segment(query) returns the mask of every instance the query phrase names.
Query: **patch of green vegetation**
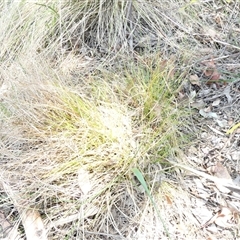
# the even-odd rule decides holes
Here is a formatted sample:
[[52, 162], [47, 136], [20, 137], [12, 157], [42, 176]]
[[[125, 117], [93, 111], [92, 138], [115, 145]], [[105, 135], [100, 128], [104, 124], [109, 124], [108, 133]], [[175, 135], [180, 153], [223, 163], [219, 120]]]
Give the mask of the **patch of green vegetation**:
[[149, 189], [145, 180], [142, 174], [137, 168], [133, 168], [132, 170], [134, 174], [137, 178], [139, 182], [140, 182], [144, 189], [151, 201], [151, 202], [155, 209], [161, 222], [162, 222], [164, 229], [168, 238], [170, 239], [169, 231], [168, 230], [166, 226], [165, 227], [165, 223], [161, 216], [159, 209], [150, 191], [149, 190]]
[[[139, 126], [144, 137], [140, 143], [142, 148], [144, 148], [146, 152], [150, 152], [154, 157], [155, 161], [160, 161], [160, 162], [170, 155], [175, 155], [180, 150], [180, 146], [188, 140], [180, 130], [183, 125], [188, 123], [181, 120], [185, 118], [186, 120], [189, 113], [186, 108], [177, 106], [177, 92], [181, 81], [178, 76], [168, 74], [172, 70], [172, 66], [167, 66], [166, 69], [147, 67], [138, 65], [136, 71], [127, 74], [127, 89], [128, 93], [131, 97], [130, 107], [134, 109], [139, 109], [139, 113], [136, 119], [135, 126]], [[161, 66], [161, 60], [159, 60], [156, 65]]]
[[4, 103], [0, 102], [0, 112], [6, 117], [10, 117], [12, 114], [9, 109]]

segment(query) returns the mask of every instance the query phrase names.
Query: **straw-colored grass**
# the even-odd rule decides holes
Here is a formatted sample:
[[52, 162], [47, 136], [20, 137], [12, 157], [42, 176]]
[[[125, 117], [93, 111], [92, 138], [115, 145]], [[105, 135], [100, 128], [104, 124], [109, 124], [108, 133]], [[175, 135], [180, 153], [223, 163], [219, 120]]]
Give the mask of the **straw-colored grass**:
[[[191, 64], [199, 61], [199, 49], [203, 48], [195, 34], [198, 28], [202, 29], [208, 21], [204, 20], [200, 23], [204, 9], [209, 11], [210, 7], [200, 1], [147, 1], [121, 0], [43, 1], [4, 1], [0, 3], [0, 56], [1, 60], [0, 71], [1, 86], [0, 91], [0, 210], [14, 227], [11, 231], [12, 238], [47, 239], [177, 239], [201, 237], [205, 235], [198, 232], [191, 211], [186, 211], [189, 200], [188, 193], [177, 185], [178, 175], [164, 163], [167, 158], [180, 156], [189, 136], [186, 132], [188, 111], [178, 104], [177, 98]], [[149, 191], [147, 195], [131, 169], [137, 169], [144, 177]], [[226, 28], [222, 33], [227, 36], [228, 32]], [[231, 6], [230, 2], [223, 5]], [[179, 201], [174, 201], [177, 195]]]
[[[48, 68], [48, 64], [32, 58], [32, 63], [21, 61], [21, 65], [15, 62], [7, 70], [1, 69], [3, 74], [10, 70], [8, 89], [2, 95], [2, 116], [3, 122], [1, 132], [4, 155], [1, 178], [5, 190], [14, 204], [21, 205], [26, 202], [26, 208], [38, 209], [45, 221], [49, 236], [56, 234], [58, 238], [63, 236], [56, 233], [56, 228], [65, 229], [64, 225], [76, 223], [76, 227], [68, 230], [63, 234], [78, 234], [83, 237], [88, 232], [112, 234], [116, 231], [120, 231], [124, 235], [118, 214], [114, 218], [111, 211], [120, 211], [115, 205], [132, 192], [133, 176], [131, 169], [136, 166], [143, 171], [152, 164], [162, 162], [168, 155], [177, 153], [182, 138], [177, 129], [180, 125], [178, 120], [181, 110], [177, 110], [174, 100], [174, 92], [178, 88], [171, 86], [172, 79], [168, 77], [168, 71], [160, 71], [141, 64], [124, 74], [115, 75], [115, 84], [119, 81], [119, 87], [113, 86], [109, 75], [102, 74], [102, 79], [91, 78], [93, 83], [85, 86], [88, 90], [89, 96], [85, 94], [85, 89], [76, 91], [66, 84], [65, 77]], [[86, 227], [84, 222], [89, 216], [84, 217], [84, 211], [92, 208], [94, 217]], [[131, 217], [124, 214], [125, 218], [140, 218], [138, 209]], [[15, 195], [9, 193], [10, 189], [18, 194], [17, 200], [13, 199]], [[74, 218], [65, 223], [65, 218], [70, 216]], [[132, 203], [130, 208], [139, 208], [141, 207]], [[121, 211], [133, 211], [130, 209], [121, 209]], [[38, 65], [37, 72], [32, 70]], [[77, 215], [82, 211], [83, 217]], [[161, 174], [158, 169], [155, 174]], [[149, 181], [154, 181], [150, 176]], [[127, 188], [121, 187], [127, 184]]]
[[199, 11], [203, 11], [201, 1], [195, 1], [187, 5], [184, 1], [160, 1], [106, 0], [64, 1], [43, 1], [14, 1], [10, 3], [3, 1], [0, 6], [1, 16], [1, 28], [0, 41], [3, 43], [0, 57], [9, 61], [17, 56], [21, 52], [36, 52], [49, 55], [63, 62], [65, 53], [72, 51], [76, 53], [85, 54], [92, 56], [96, 56], [96, 52], [100, 53], [104, 56], [108, 55], [113, 56], [117, 51], [122, 50], [128, 53], [133, 53], [133, 50], [146, 51], [151, 50], [153, 46], [155, 50], [163, 53], [169, 50], [167, 46], [171, 46], [171, 53], [177, 53], [179, 48], [183, 55], [182, 48], [183, 46], [185, 55], [192, 56], [194, 47], [195, 51], [199, 47], [193, 34], [201, 28], [203, 30], [205, 22], [199, 21], [200, 15], [198, 16]]

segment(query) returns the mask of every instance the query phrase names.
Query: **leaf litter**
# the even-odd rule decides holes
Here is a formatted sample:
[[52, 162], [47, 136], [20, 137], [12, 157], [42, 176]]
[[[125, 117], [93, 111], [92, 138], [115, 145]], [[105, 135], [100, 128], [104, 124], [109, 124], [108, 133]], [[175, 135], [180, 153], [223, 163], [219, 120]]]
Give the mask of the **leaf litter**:
[[[240, 102], [239, 92], [240, 84], [240, 80], [233, 81], [232, 83], [225, 84], [219, 83], [221, 76], [214, 61], [211, 60], [204, 63], [205, 67], [203, 70], [203, 78], [207, 78], [206, 82], [201, 82], [201, 78], [193, 74], [189, 77], [190, 89], [189, 99], [192, 109], [194, 109], [193, 119], [195, 127], [200, 134], [198, 140], [187, 150], [183, 162], [188, 163], [185, 165], [178, 165], [175, 161], [170, 163], [186, 171], [184, 181], [191, 195], [190, 199], [192, 206], [193, 215], [197, 220], [199, 224], [199, 229], [205, 230], [210, 239], [237, 239], [240, 237], [239, 233], [240, 195], [240, 166], [239, 162], [240, 158], [240, 133], [239, 128], [240, 114], [239, 116]], [[194, 86], [198, 87], [197, 92]]]

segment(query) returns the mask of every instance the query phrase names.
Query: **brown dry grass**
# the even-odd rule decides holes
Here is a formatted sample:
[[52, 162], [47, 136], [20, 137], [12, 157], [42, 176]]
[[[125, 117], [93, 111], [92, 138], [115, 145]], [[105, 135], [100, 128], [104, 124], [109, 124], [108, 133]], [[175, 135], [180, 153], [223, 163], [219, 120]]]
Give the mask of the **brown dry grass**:
[[[189, 112], [178, 104], [177, 97], [184, 84], [189, 72], [199, 72], [199, 63], [213, 56], [224, 65], [224, 58], [238, 50], [237, 36], [238, 2], [220, 2], [212, 5], [208, 2], [162, 1], [96, 1], [51, 2], [47, 1], [27, 3], [18, 1], [0, 4], [1, 19], [0, 42], [4, 43], [0, 51], [1, 61], [0, 73], [2, 84], [0, 95], [0, 133], [1, 137], [0, 210], [15, 228], [14, 234], [24, 238], [28, 231], [23, 217], [31, 209], [32, 215], [37, 214], [43, 222], [42, 229], [47, 239], [167, 239], [169, 234], [171, 239], [202, 239], [208, 237], [208, 233], [201, 230], [193, 212], [192, 201], [179, 172], [175, 172], [164, 160], [168, 158], [176, 158], [182, 162], [182, 151], [189, 140], [186, 133], [195, 128], [189, 126]], [[142, 187], [132, 173], [133, 166], [140, 169], [145, 178], [153, 198], [160, 210], [161, 219]], [[229, 68], [224, 76], [230, 77]], [[163, 221], [167, 228], [167, 233], [163, 227]], [[228, 38], [232, 33], [235, 37]], [[217, 10], [223, 6], [224, 10]]]

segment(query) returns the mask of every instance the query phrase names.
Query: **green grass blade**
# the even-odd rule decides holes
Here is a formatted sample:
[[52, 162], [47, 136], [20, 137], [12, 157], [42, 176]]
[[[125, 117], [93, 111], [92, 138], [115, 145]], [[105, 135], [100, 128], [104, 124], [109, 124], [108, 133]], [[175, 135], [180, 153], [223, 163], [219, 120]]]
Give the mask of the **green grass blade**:
[[137, 178], [143, 187], [146, 192], [151, 199], [151, 195], [146, 183], [144, 178], [142, 174], [137, 168], [133, 168], [132, 170], [134, 174]]
[[143, 187], [150, 199], [152, 204], [155, 209], [157, 213], [159, 218], [163, 225], [163, 227], [166, 233], [168, 238], [171, 239], [170, 236], [169, 232], [160, 214], [160, 212], [150, 192], [147, 186], [147, 184], [142, 174], [139, 170], [140, 169], [134, 168], [132, 170], [134, 174], [137, 178]]

